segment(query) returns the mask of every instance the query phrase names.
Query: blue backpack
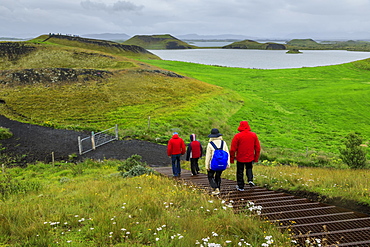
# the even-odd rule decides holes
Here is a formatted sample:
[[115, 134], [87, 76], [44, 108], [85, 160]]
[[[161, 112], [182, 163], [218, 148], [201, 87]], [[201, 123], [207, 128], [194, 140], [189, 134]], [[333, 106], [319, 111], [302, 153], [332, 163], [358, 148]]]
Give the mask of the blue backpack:
[[223, 150], [224, 141], [221, 141], [221, 147], [219, 148], [211, 141], [210, 143], [213, 147], [215, 150], [211, 161], [210, 168], [211, 170], [218, 171], [222, 171], [226, 169], [227, 168], [229, 156], [227, 152]]

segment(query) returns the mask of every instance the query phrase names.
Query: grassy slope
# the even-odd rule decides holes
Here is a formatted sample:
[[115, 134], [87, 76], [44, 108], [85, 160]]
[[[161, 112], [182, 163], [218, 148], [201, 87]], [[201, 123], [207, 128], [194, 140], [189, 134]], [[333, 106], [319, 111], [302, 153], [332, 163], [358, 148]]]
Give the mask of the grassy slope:
[[147, 51], [143, 52], [135, 52], [135, 48], [140, 51], [140, 47], [132, 47], [131, 51], [129, 46], [125, 47], [125, 46], [115, 42], [109, 41], [100, 40], [83, 38], [76, 37], [62, 36], [64, 35], [58, 36], [53, 36], [49, 37], [49, 35], [42, 35], [38, 37], [27, 42], [32, 43], [47, 44], [56, 45], [62, 47], [67, 47], [80, 48], [95, 51], [123, 56], [127, 58], [132, 58], [136, 59], [139, 58], [158, 59], [157, 56]]
[[84, 48], [79, 49], [68, 47], [63, 47], [52, 45], [45, 45], [37, 47], [39, 48], [27, 56], [22, 57], [15, 62], [14, 61], [4, 60], [0, 63], [0, 70], [13, 70], [39, 68], [78, 68], [101, 69], [123, 69], [133, 67], [137, 67], [134, 61], [125, 57], [117, 56], [113, 56], [112, 54], [93, 51]]
[[[76, 42], [61, 41], [57, 39], [53, 42], [49, 39], [47, 44], [37, 44], [37, 49], [15, 61], [1, 60], [0, 69], [11, 69], [7, 72], [17, 72], [21, 69], [63, 68], [84, 69], [103, 69], [114, 73], [106, 79], [87, 81], [50, 83], [37, 83], [29, 85], [0, 85], [0, 98], [7, 102], [6, 106], [0, 105], [1, 114], [20, 120], [54, 127], [82, 129], [101, 130], [118, 124], [124, 135], [143, 135], [148, 129], [148, 117], [151, 117], [151, 138], [166, 141], [174, 128], [187, 135], [195, 129], [205, 135], [209, 132], [210, 126], [225, 126], [223, 119], [228, 119], [233, 112], [240, 108], [239, 97], [237, 93], [190, 78], [181, 78], [150, 65], [113, 53], [108, 53], [109, 46], [105, 52], [87, 49], [92, 47], [88, 45], [79, 43], [78, 47], [71, 47]], [[217, 111], [222, 105], [226, 105], [229, 110]], [[37, 39], [37, 43], [44, 39]]]
[[151, 64], [187, 75], [200, 80], [236, 91], [243, 97], [244, 103], [243, 107], [227, 121], [235, 130], [240, 120], [248, 120], [253, 130], [259, 134], [261, 141], [265, 147], [290, 149], [300, 152], [308, 150], [318, 150], [330, 152], [337, 152], [344, 136], [353, 131], [359, 132], [368, 143], [370, 136], [370, 117], [368, 113], [370, 108], [370, 81], [369, 60], [361, 62], [325, 67], [273, 70], [261, 70], [218, 67], [170, 61], [147, 61]]
[[[288, 234], [282, 234], [270, 222], [263, 222], [246, 208], [245, 213], [235, 214], [227, 202], [215, 199], [191, 186], [185, 186], [171, 179], [155, 175], [146, 175], [130, 178], [121, 178], [116, 169], [123, 163], [116, 161], [92, 162], [88, 160], [77, 165], [72, 163], [42, 164], [30, 165], [26, 168], [17, 168], [7, 169], [5, 174], [0, 172], [0, 181], [5, 185], [0, 196], [0, 246], [165, 246], [196, 246], [196, 240], [207, 246], [205, 238], [209, 237], [209, 242], [225, 246], [238, 246], [239, 241], [245, 247], [247, 242], [252, 246], [260, 246], [267, 241], [265, 236], [271, 236], [275, 246], [291, 246]], [[232, 241], [228, 245], [225, 241]]]

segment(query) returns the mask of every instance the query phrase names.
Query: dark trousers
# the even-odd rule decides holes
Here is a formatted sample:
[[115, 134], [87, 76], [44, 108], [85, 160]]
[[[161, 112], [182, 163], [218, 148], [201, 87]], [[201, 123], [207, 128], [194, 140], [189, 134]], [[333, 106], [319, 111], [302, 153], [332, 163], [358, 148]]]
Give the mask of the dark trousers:
[[244, 188], [244, 170], [246, 170], [246, 174], [248, 181], [253, 181], [253, 172], [252, 170], [253, 166], [253, 162], [241, 162], [237, 161], [237, 169], [236, 173], [237, 183], [239, 188]]
[[198, 174], [200, 169], [199, 170], [199, 166], [198, 162], [199, 158], [190, 158], [191, 170], [192, 174], [194, 175]]
[[221, 175], [223, 171], [219, 171], [209, 170], [207, 173], [210, 186], [214, 189], [218, 188], [219, 189], [220, 189], [221, 181]]
[[181, 171], [180, 160], [181, 154], [177, 154], [175, 155], [171, 155], [172, 165], [173, 175], [175, 176], [179, 176], [181, 175]]

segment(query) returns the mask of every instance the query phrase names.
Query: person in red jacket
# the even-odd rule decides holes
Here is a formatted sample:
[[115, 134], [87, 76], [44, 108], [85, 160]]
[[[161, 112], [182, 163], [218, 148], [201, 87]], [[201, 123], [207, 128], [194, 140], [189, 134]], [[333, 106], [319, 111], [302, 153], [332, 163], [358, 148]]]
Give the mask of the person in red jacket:
[[190, 137], [190, 142], [188, 145], [186, 155], [186, 161], [189, 161], [190, 159], [191, 169], [192, 175], [194, 176], [200, 173], [198, 172], [200, 171], [198, 161], [201, 156], [202, 158], [202, 154], [203, 152], [201, 143], [197, 140], [196, 141], [196, 136], [195, 134], [191, 134]]
[[253, 182], [253, 162], [258, 162], [260, 154], [260, 143], [256, 134], [257, 133], [252, 132], [250, 127], [247, 121], [241, 121], [238, 129], [239, 133], [234, 136], [232, 140], [230, 152], [230, 163], [232, 163], [233, 165], [235, 158], [237, 162], [236, 180], [237, 178], [237, 188], [240, 192], [244, 190], [244, 169], [246, 169], [246, 175], [248, 180], [248, 184], [252, 187], [256, 185]]
[[180, 157], [185, 154], [186, 150], [185, 144], [182, 138], [179, 137], [177, 132], [174, 132], [172, 138], [168, 141], [167, 150], [167, 155], [171, 158], [172, 164], [173, 176], [177, 177], [181, 175]]

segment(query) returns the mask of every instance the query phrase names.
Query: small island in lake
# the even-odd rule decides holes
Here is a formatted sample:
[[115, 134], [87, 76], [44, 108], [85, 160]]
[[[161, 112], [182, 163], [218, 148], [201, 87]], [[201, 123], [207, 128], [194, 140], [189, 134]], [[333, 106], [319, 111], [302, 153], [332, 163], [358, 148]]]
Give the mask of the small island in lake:
[[297, 49], [291, 49], [286, 52], [288, 54], [298, 54], [303, 53]]

